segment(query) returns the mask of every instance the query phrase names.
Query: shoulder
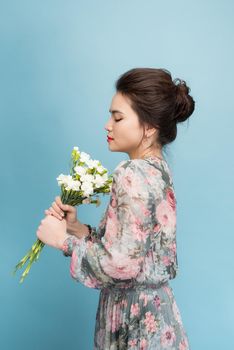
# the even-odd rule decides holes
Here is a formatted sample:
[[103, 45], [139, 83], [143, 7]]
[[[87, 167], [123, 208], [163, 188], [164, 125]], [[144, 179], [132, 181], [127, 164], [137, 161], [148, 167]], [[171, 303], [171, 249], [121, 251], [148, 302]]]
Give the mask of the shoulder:
[[[145, 160], [141, 159], [131, 159], [127, 160], [124, 160], [119, 163], [115, 169], [113, 174], [116, 176], [122, 176], [128, 173], [141, 171], [145, 166]], [[133, 176], [133, 173], [132, 174]]]
[[114, 177], [128, 175], [132, 174], [132, 176], [136, 175], [137, 176], [147, 176], [147, 177], [152, 174], [152, 176], [155, 168], [157, 172], [161, 172], [165, 171], [165, 164], [164, 166], [156, 161], [151, 161], [144, 159], [130, 159], [128, 160], [124, 160], [120, 162], [117, 166], [114, 171]]
[[150, 173], [150, 165], [143, 159], [131, 159], [127, 160], [121, 161], [115, 169], [113, 174], [113, 178], [114, 182], [123, 185], [123, 183], [128, 184], [132, 186], [136, 185], [147, 186], [149, 182], [148, 180]]
[[115, 182], [120, 182], [125, 180], [129, 181], [132, 180], [132, 181], [136, 180], [137, 182], [142, 181], [142, 184], [146, 184], [152, 187], [157, 187], [159, 186], [164, 187], [169, 185], [173, 186], [173, 181], [171, 172], [169, 167], [166, 161], [163, 162], [155, 160], [145, 159], [131, 159], [125, 160], [120, 162], [115, 169], [113, 174], [113, 178]]
[[120, 198], [125, 198], [126, 195], [130, 197], [139, 198], [139, 197], [146, 198], [148, 197], [149, 189], [149, 182], [147, 178], [147, 173], [145, 170], [145, 161], [141, 159], [135, 159], [131, 160], [127, 160], [120, 162], [114, 171], [113, 176], [113, 184], [114, 190]]

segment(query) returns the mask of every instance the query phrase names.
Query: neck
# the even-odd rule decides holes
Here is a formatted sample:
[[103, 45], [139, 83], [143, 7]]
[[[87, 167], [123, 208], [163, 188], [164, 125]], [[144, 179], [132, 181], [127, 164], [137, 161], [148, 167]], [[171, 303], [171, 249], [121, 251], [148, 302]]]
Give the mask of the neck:
[[144, 152], [141, 154], [131, 154], [131, 155], [129, 154], [130, 159], [134, 159], [138, 158], [143, 159], [147, 157], [154, 156], [158, 157], [162, 159], [163, 159], [163, 156], [161, 152], [162, 151], [156, 150], [152, 151]]

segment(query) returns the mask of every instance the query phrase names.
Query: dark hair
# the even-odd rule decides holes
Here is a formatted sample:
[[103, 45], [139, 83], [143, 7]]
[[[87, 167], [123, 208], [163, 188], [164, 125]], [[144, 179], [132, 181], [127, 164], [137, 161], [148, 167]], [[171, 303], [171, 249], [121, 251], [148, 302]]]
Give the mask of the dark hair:
[[193, 113], [195, 106], [195, 102], [189, 94], [190, 90], [185, 81], [178, 78], [172, 80], [171, 74], [167, 69], [145, 68], [134, 68], [121, 75], [115, 84], [116, 90], [129, 98], [132, 108], [138, 115], [140, 123], [143, 127], [145, 123], [158, 129], [158, 142], [162, 147], [165, 145], [170, 143], [175, 140], [177, 133], [177, 124], [184, 121]]

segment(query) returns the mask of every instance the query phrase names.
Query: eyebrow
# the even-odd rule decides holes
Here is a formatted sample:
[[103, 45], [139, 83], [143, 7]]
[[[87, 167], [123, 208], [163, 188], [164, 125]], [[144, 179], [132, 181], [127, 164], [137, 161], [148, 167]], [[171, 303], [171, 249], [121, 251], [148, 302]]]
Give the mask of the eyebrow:
[[118, 110], [113, 110], [109, 109], [109, 112], [114, 114], [115, 113], [119, 113], [124, 115], [124, 113]]

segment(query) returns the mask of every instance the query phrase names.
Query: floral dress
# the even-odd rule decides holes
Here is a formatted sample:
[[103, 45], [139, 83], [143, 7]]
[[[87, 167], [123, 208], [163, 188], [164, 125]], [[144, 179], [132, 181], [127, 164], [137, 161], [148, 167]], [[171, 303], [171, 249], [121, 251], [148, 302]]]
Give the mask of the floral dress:
[[93, 227], [90, 235], [80, 239], [72, 235], [65, 240], [62, 249], [64, 256], [71, 256], [70, 271], [72, 278], [90, 288], [100, 289], [99, 301], [96, 316], [96, 321], [94, 339], [94, 350], [159, 350], [163, 349], [178, 350], [186, 350], [190, 348], [188, 339], [172, 289], [169, 284], [169, 280], [175, 278], [178, 270], [176, 247], [176, 201], [171, 172], [166, 161], [155, 156], [142, 159], [133, 159], [122, 161], [114, 170], [109, 203], [101, 219], [98, 228]]

